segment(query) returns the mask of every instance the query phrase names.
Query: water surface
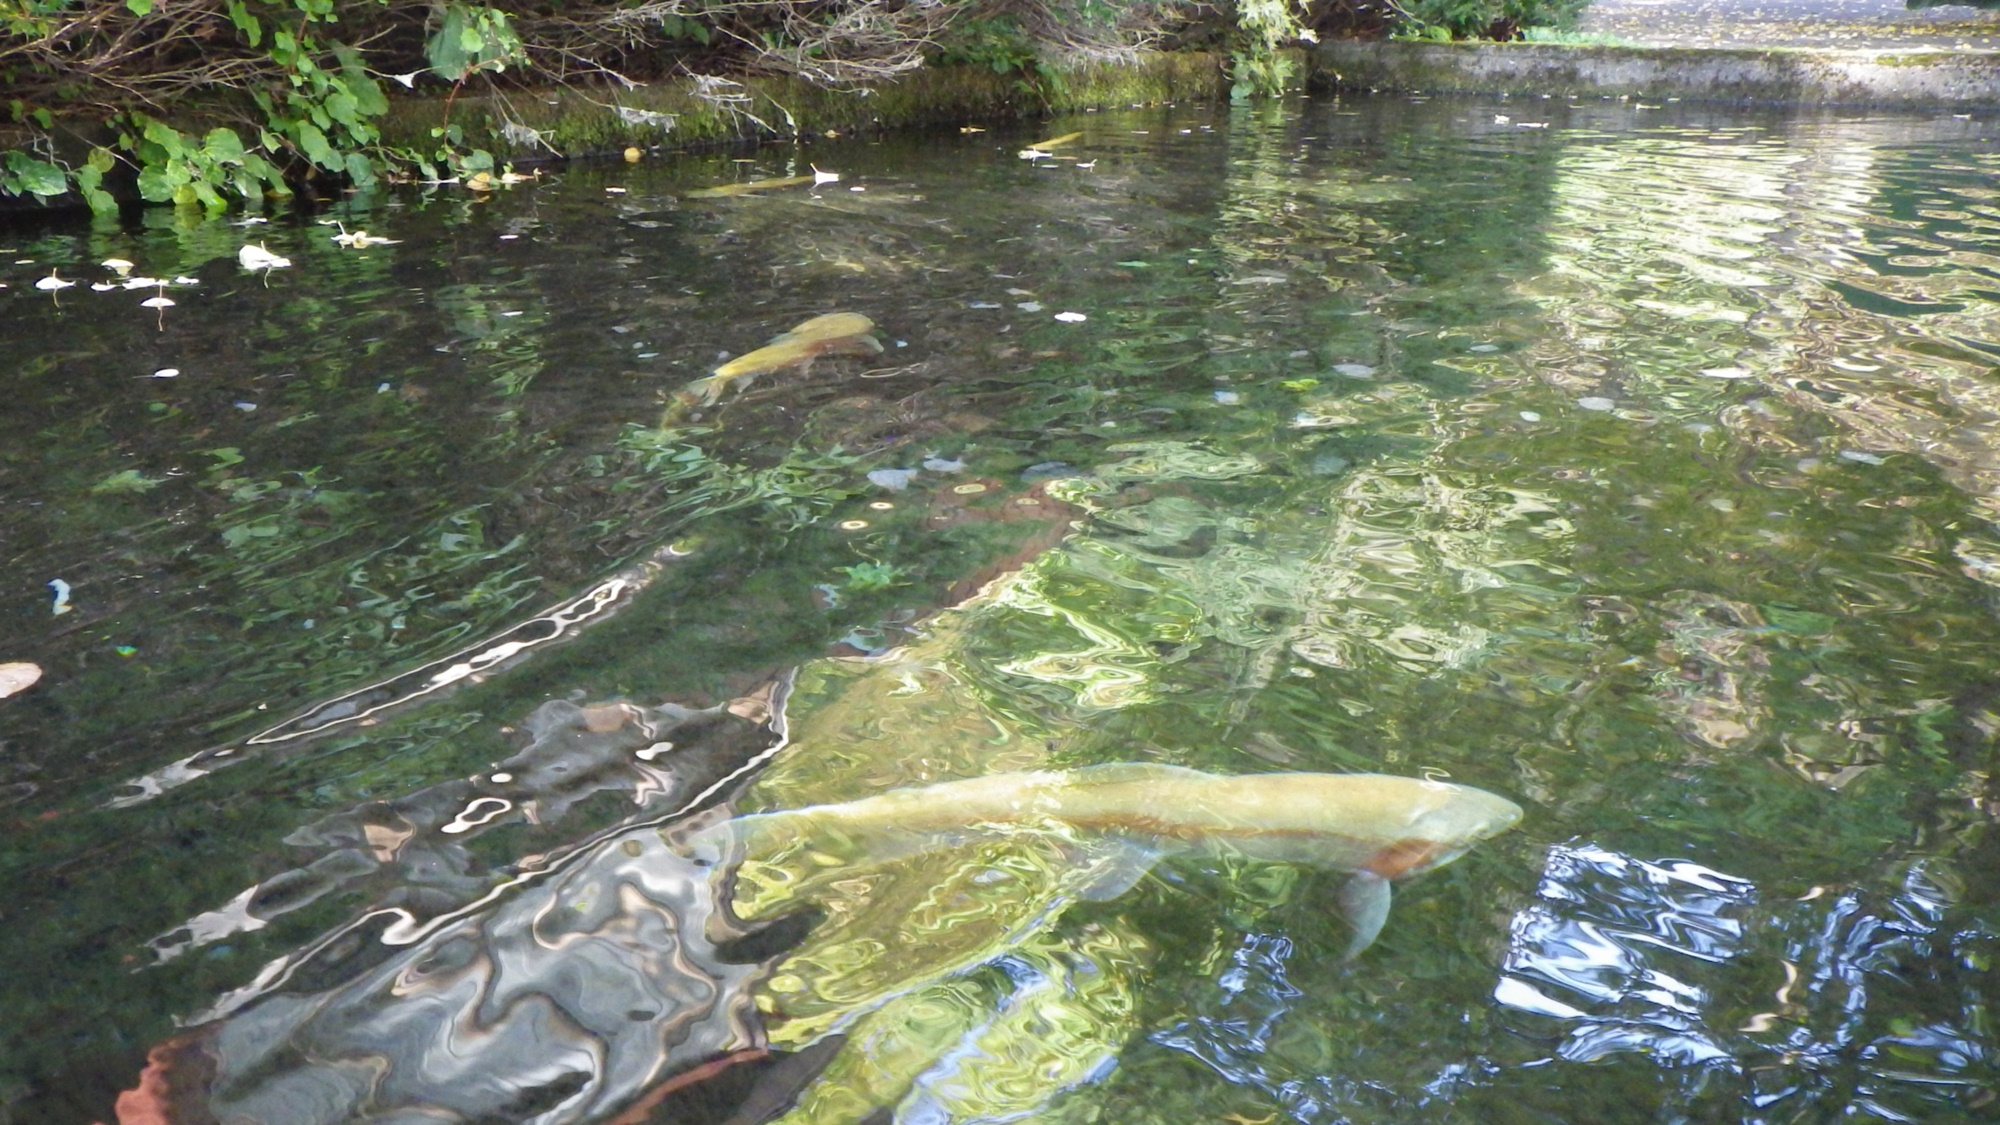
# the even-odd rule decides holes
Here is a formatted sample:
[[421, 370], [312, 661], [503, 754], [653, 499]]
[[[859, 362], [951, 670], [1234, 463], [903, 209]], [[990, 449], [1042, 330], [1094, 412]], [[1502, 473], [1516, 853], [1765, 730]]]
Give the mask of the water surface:
[[[1105, 113], [1015, 127], [557, 171], [491, 196], [446, 188], [340, 199], [253, 225], [154, 210], [127, 226], [17, 228], [0, 237], [8, 405], [0, 411], [0, 659], [43, 667], [41, 683], [0, 703], [8, 971], [0, 980], [0, 1101], [16, 1121], [99, 1121], [207, 1106], [277, 1123], [433, 1111], [425, 1120], [1257, 1122], [1962, 1120], [1999, 1113], [1989, 999], [2000, 928], [1994, 747], [2000, 496], [2000, 153], [1980, 120], [1777, 115], [1675, 104], [1379, 99]], [[1523, 825], [1402, 886], [1382, 940], [1349, 963], [1337, 872], [1190, 856], [1134, 870], [1084, 841], [1035, 836], [873, 867], [747, 871], [726, 905], [684, 844], [704, 823], [954, 778], [1106, 763], [1445, 776], [1519, 801]], [[670, 411], [674, 391], [797, 322], [834, 310], [873, 317], [885, 351], [771, 374], [692, 417]], [[719, 199], [689, 193], [816, 167], [841, 180]], [[236, 264], [253, 241], [294, 263], [264, 274]], [[113, 256], [164, 284], [111, 290]], [[1076, 130], [1054, 159], [1021, 159], [1028, 142]]]

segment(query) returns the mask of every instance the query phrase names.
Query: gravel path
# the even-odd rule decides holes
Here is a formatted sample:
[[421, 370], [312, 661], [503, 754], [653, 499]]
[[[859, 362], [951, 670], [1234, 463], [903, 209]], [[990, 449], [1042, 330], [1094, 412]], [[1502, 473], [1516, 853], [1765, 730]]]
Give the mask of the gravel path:
[[1579, 19], [1579, 31], [1642, 45], [1751, 47], [1813, 47], [1851, 49], [1934, 49], [1980, 51], [2000, 50], [2000, 12], [1957, 6], [1908, 11], [1900, 0], [1594, 0]]

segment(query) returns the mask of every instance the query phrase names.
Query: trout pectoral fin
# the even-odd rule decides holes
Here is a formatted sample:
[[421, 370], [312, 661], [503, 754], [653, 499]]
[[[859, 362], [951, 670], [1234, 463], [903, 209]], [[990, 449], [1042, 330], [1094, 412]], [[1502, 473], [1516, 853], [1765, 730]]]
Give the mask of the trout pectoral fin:
[[1122, 896], [1141, 880], [1161, 858], [1159, 851], [1131, 841], [1105, 840], [1094, 844], [1080, 872], [1081, 881], [1076, 890], [1078, 897], [1088, 901], [1110, 901]]
[[1386, 923], [1392, 900], [1391, 881], [1370, 871], [1360, 870], [1344, 885], [1339, 895], [1339, 902], [1354, 933], [1343, 960], [1352, 960], [1372, 944]]
[[747, 383], [749, 377], [736, 374], [720, 372], [691, 382], [685, 390], [701, 405], [706, 406], [715, 404], [732, 383], [740, 379]]

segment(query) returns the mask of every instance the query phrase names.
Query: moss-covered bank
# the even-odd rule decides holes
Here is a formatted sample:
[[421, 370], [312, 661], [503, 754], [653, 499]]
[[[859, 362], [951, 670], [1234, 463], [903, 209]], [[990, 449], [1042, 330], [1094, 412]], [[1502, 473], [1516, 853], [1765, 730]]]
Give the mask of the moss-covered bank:
[[421, 146], [447, 117], [466, 131], [466, 143], [517, 160], [584, 157], [617, 152], [628, 146], [671, 151], [773, 136], [820, 135], [1212, 97], [1224, 90], [1222, 60], [1208, 53], [1148, 53], [1126, 63], [1078, 63], [1053, 71], [1047, 80], [1030, 86], [1013, 76], [967, 67], [922, 69], [866, 88], [830, 89], [790, 77], [744, 78], [739, 82], [689, 79], [622, 90], [555, 89], [476, 99], [413, 98], [395, 101], [381, 124], [385, 144]]
[[[411, 96], [391, 100], [379, 122], [381, 145], [419, 150], [437, 145], [432, 131], [449, 123], [460, 131], [464, 148], [485, 150], [501, 161], [522, 164], [617, 154], [632, 145], [657, 154], [765, 139], [851, 133], [1210, 98], [1226, 96], [1228, 82], [1220, 55], [1195, 52], [1148, 52], [1124, 62], [1080, 62], [1048, 70], [1036, 84], [974, 67], [927, 68], [866, 87], [832, 89], [792, 77], [682, 79], [623, 89], [577, 87], [523, 90], [473, 97]], [[46, 200], [0, 193], [0, 216], [82, 208], [76, 195]], [[65, 128], [59, 153], [80, 163], [93, 146], [112, 143], [106, 129]], [[218, 120], [213, 105], [193, 108], [169, 125], [198, 133]], [[125, 202], [137, 201], [131, 183], [107, 184]], [[0, 150], [16, 139], [0, 126]]]

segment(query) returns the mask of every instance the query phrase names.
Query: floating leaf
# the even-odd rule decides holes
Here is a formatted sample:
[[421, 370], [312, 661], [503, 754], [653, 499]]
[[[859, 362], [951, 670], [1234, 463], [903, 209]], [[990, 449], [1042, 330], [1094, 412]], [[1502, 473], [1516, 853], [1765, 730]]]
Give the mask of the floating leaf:
[[164, 478], [148, 478], [135, 469], [129, 469], [109, 476], [95, 485], [89, 490], [94, 494], [139, 493], [149, 491], [162, 483]]

